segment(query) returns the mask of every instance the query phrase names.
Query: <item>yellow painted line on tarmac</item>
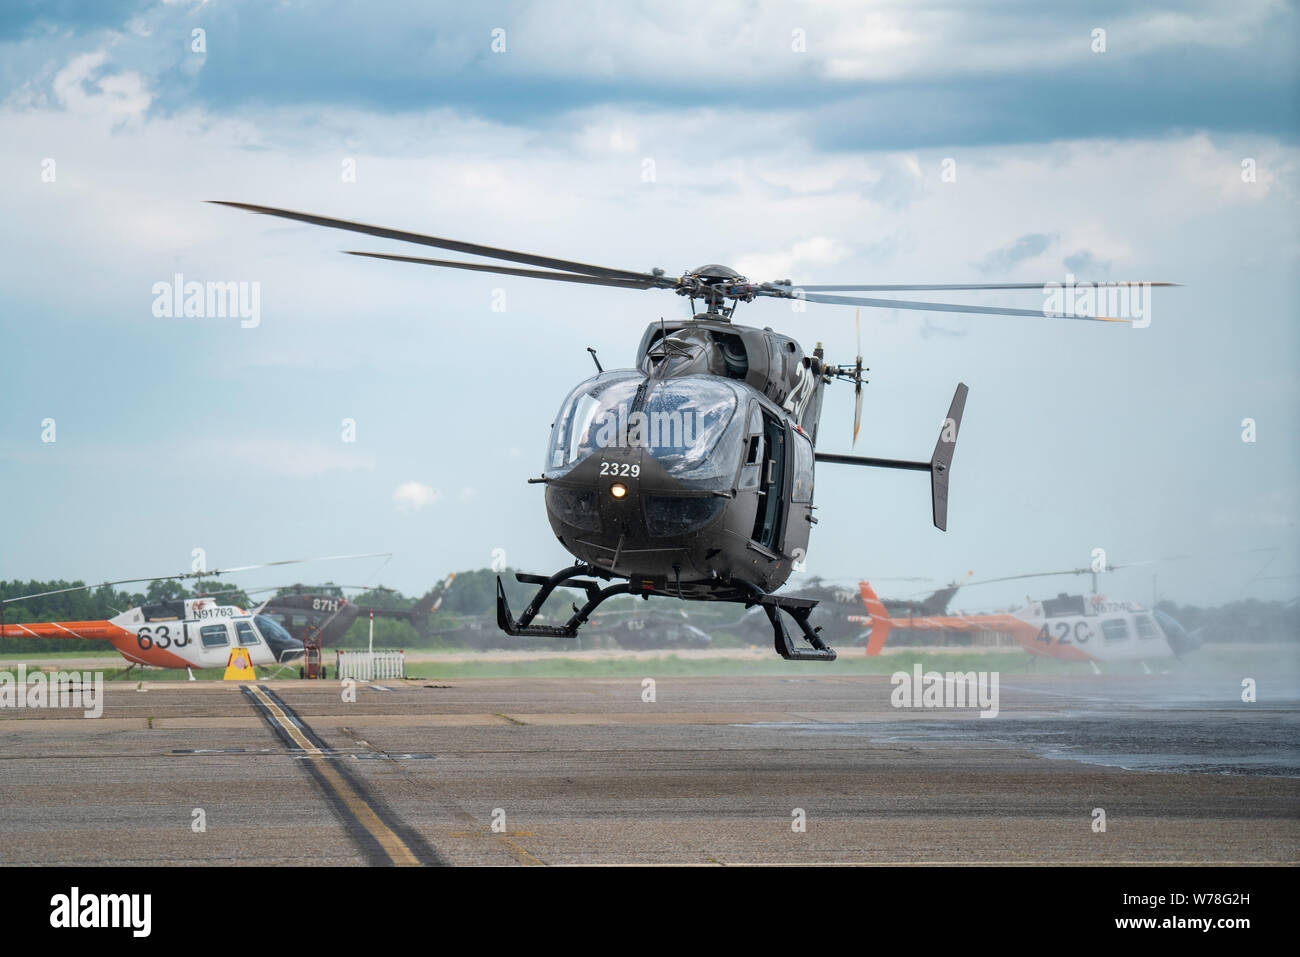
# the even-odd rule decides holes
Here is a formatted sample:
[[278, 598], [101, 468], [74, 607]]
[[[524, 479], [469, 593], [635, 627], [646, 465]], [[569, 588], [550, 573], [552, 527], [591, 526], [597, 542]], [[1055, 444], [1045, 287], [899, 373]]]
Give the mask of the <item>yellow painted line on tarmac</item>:
[[450, 836], [454, 838], [479, 838], [490, 837], [503, 847], [511, 856], [522, 863], [539, 866], [546, 866], [545, 862], [535, 857], [519, 844], [511, 839], [515, 837], [535, 837], [536, 833], [527, 831], [505, 832], [497, 832], [479, 829], [479, 830], [451, 832]]
[[314, 763], [317, 770], [339, 798], [396, 864], [400, 866], [420, 866], [420, 862], [409, 846], [382, 821], [371, 806], [364, 800], [332, 766], [320, 749], [312, 745], [278, 705], [266, 695], [264, 691], [255, 685], [249, 685], [250, 690], [268, 710], [274, 719], [308, 756]]
[[535, 857], [518, 844], [511, 840], [504, 834], [495, 834], [493, 835], [502, 846], [514, 857], [524, 863], [537, 866], [544, 866], [544, 862]]

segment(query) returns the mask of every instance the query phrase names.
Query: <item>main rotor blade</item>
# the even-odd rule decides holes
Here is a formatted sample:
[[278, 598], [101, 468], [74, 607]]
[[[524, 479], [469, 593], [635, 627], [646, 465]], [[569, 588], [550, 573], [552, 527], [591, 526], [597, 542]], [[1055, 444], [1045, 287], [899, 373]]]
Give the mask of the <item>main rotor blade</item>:
[[648, 281], [619, 279], [540, 270], [533, 270], [501, 266], [450, 261], [362, 251], [343, 250], [348, 255], [461, 269], [480, 272], [608, 286], [620, 288], [643, 289], [653, 288], [654, 284]]
[[1099, 572], [1090, 567], [1084, 567], [1054, 571], [1023, 574], [971, 581], [965, 584], [972, 585], [1010, 581], [1030, 578], [1047, 577], [1062, 575], [1077, 575], [1100, 574], [1138, 567], [1191, 559], [1192, 555], [1176, 555], [1153, 559], [1128, 561], [1121, 563], [1109, 563]]
[[215, 578], [225, 574], [259, 568], [318, 561], [379, 557], [391, 557], [391, 553], [367, 553], [287, 560], [221, 569], [111, 581], [74, 586], [0, 600], [1, 605], [36, 598], [115, 585], [175, 580]]
[[326, 227], [334, 228], [491, 258], [588, 275], [648, 282], [667, 287], [675, 285], [676, 279], [645, 273], [615, 269], [572, 261], [536, 255], [355, 222], [277, 208], [229, 201], [207, 201], [215, 204]]
[[[1055, 571], [1031, 573], [975, 580], [964, 582], [962, 587], [970, 587], [984, 584], [1023, 580], [1033, 578], [1091, 574], [1092, 568], [1077, 568]], [[1107, 570], [1113, 570], [1113, 566], [1108, 566]]]
[[1012, 309], [999, 307], [864, 298], [815, 294], [800, 297], [810, 302], [911, 310], [991, 315], [1019, 316], [1033, 318], [1063, 318], [1094, 321], [1131, 322], [1127, 319], [1098, 316], [1070, 316], [1045, 314], [1043, 310]]
[[[793, 284], [784, 288], [816, 292], [831, 291], [892, 291], [981, 290], [1043, 290], [1050, 285], [1063, 286], [1060, 282], [1047, 283], [954, 284], [873, 284], [869, 285], [807, 284]], [[1072, 286], [1111, 287], [1136, 286], [1169, 287], [1181, 286], [1181, 283], [1132, 281], [1100, 281], [1096, 282], [1076, 281]]]
[[190, 577], [197, 575], [204, 577], [213, 577], [227, 573], [250, 570], [258, 568], [322, 561], [356, 559], [378, 557], [391, 558], [391, 553], [360, 553], [284, 560], [235, 567], [198, 573], [190, 573]]

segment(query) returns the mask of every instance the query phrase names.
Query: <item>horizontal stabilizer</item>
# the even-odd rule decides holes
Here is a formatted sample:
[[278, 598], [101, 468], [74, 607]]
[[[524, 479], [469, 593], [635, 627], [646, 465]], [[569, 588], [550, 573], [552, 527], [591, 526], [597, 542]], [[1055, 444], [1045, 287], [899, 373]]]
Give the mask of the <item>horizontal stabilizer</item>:
[[969, 389], [963, 382], [957, 388], [933, 454], [929, 461], [914, 461], [821, 452], [815, 453], [815, 460], [822, 463], [855, 465], [929, 472], [931, 476], [933, 521], [936, 527], [946, 531], [949, 478], [956, 442]]

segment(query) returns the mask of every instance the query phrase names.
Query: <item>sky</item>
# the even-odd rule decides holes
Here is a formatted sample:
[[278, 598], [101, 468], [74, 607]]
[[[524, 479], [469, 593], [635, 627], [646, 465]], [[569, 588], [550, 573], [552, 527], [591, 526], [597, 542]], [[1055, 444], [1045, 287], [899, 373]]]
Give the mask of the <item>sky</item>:
[[[108, 579], [189, 571], [198, 548], [209, 569], [306, 556], [389, 551], [393, 557], [240, 574], [247, 587], [326, 579], [421, 593], [448, 572], [493, 562], [547, 574], [572, 560], [551, 535], [538, 485], [550, 423], [569, 388], [593, 373], [589, 345], [607, 368], [630, 366], [645, 323], [688, 314], [686, 301], [665, 292], [577, 287], [340, 256], [343, 248], [412, 253], [396, 243], [264, 218], [204, 203], [216, 199], [266, 204], [635, 270], [727, 263], [752, 279], [813, 283], [1171, 281], [1183, 287], [1153, 290], [1149, 325], [863, 310], [862, 348], [869, 375], [861, 434], [852, 449], [852, 388], [828, 386], [818, 448], [897, 458], [926, 458], [958, 381], [971, 389], [953, 468], [948, 533], [930, 526], [928, 482], [916, 473], [824, 466], [817, 471], [818, 514], [804, 574], [846, 583], [870, 578], [898, 596], [939, 582], [1087, 566], [1104, 548], [1110, 598], [1209, 605], [1246, 598], [1292, 600], [1300, 589], [1298, 457], [1300, 18], [1293, 3], [691, 3], [111, 2], [15, 2], [0, 7], [0, 358], [0, 579]], [[853, 308], [769, 301], [740, 306], [737, 321], [773, 327], [850, 364], [856, 351]], [[181, 282], [233, 282], [258, 295], [256, 318], [167, 316], [157, 290]], [[989, 608], [1088, 584], [1068, 577], [969, 589], [954, 607]], [[961, 301], [1040, 309], [1041, 291], [967, 294]]]

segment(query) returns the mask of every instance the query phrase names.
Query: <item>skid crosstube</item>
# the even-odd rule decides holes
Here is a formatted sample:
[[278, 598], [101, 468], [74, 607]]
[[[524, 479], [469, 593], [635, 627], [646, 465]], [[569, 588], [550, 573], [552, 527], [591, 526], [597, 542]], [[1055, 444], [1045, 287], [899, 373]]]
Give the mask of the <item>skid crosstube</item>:
[[[517, 621], [513, 616], [499, 575], [497, 579], [497, 615], [499, 628], [510, 636], [560, 638], [575, 637], [597, 607], [609, 598], [624, 594], [650, 595], [667, 593], [629, 581], [603, 586], [596, 578], [610, 581], [610, 574], [591, 565], [577, 564], [549, 576], [516, 573], [517, 581], [541, 586]], [[810, 627], [807, 619], [817, 604], [816, 600], [765, 594], [755, 587], [751, 596], [716, 599], [741, 603], [748, 607], [760, 604], [772, 625], [775, 651], [786, 660], [831, 661], [836, 660], [836, 652], [818, 637], [819, 628]], [[582, 606], [573, 605], [573, 615], [562, 625], [534, 625], [533, 621], [547, 599], [557, 587], [581, 588], [588, 599]], [[802, 636], [811, 647], [797, 646], [780, 614], [785, 611], [799, 627]]]

